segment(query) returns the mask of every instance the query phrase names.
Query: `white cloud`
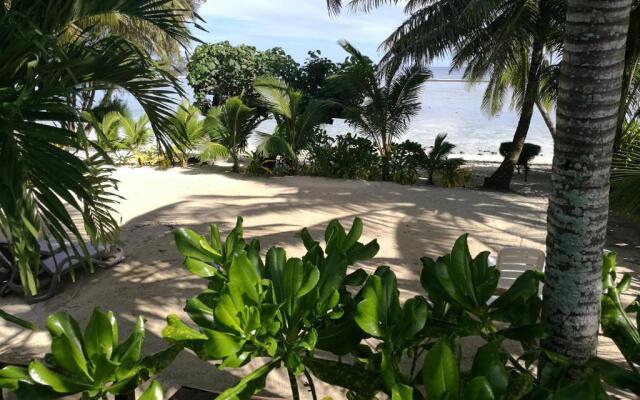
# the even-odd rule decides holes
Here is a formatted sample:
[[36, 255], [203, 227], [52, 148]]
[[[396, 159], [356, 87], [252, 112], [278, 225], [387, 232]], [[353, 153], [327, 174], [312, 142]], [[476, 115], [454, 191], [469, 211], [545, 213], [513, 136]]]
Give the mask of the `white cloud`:
[[[329, 17], [324, 0], [209, 0], [200, 8], [200, 13], [207, 21], [211, 35], [218, 37], [227, 34], [234, 36], [256, 36], [293, 39], [337, 40], [345, 38], [355, 43], [380, 44], [405, 18], [400, 6], [387, 6], [369, 13], [355, 13], [346, 12], [337, 17]], [[223, 30], [225, 25], [219, 22], [237, 21], [239, 31]]]

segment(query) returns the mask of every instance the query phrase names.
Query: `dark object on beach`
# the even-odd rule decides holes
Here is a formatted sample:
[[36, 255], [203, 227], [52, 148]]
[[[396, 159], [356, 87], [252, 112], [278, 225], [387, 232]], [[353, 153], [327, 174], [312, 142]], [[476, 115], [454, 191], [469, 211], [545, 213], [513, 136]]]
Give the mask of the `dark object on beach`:
[[[521, 152], [516, 166], [518, 174], [520, 174], [520, 167], [524, 167], [524, 179], [526, 183], [528, 179], [528, 173], [530, 169], [529, 164], [533, 159], [540, 154], [541, 146], [529, 143], [525, 143]], [[500, 146], [499, 151], [502, 156], [505, 157], [509, 154], [512, 146], [512, 142], [503, 142]]]

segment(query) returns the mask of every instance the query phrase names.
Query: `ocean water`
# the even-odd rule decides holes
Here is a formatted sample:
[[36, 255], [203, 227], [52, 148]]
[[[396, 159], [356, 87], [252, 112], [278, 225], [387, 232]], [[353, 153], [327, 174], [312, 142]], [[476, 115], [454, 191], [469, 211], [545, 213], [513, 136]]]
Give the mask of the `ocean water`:
[[[503, 158], [498, 153], [500, 142], [511, 141], [518, 121], [518, 114], [507, 107], [510, 101], [504, 101], [507, 105], [497, 116], [490, 116], [480, 108], [486, 83], [481, 83], [471, 86], [462, 79], [462, 74], [458, 71], [449, 74], [448, 68], [432, 67], [433, 78], [426, 83], [421, 94], [422, 100], [422, 110], [412, 121], [409, 132], [398, 140], [409, 139], [420, 143], [427, 147], [432, 145], [437, 133], [447, 133], [447, 140], [456, 145], [454, 152], [457, 156], [472, 161], [499, 161]], [[542, 146], [541, 154], [535, 159], [534, 163], [551, 164], [553, 150], [553, 140], [542, 118], [536, 108], [526, 141]], [[342, 120], [335, 120], [333, 124], [324, 126], [330, 135], [340, 135], [354, 130]], [[143, 112], [135, 100], [127, 96], [126, 98], [135, 114]], [[259, 127], [258, 131], [271, 132], [274, 125], [273, 121], [266, 121]], [[184, 80], [184, 86], [191, 98], [192, 92]]]

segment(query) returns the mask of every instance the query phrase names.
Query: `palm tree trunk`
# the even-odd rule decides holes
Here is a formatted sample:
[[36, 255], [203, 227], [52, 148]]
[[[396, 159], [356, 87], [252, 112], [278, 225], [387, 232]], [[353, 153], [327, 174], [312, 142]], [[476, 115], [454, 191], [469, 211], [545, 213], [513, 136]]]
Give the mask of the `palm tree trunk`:
[[567, 356], [577, 362], [584, 362], [596, 353], [600, 311], [602, 254], [607, 229], [610, 168], [620, 100], [626, 40], [631, 0], [613, 0], [598, 2], [591, 0], [569, 0], [563, 59], [560, 73], [557, 115], [557, 134], [554, 153], [551, 194], [549, 198], [546, 266], [543, 309], [543, 319], [550, 328], [550, 338], [544, 342], [545, 348]]
[[232, 168], [232, 172], [237, 173], [239, 172], [239, 167], [238, 154], [234, 151], [232, 151], [231, 154], [232, 161], [233, 163]]
[[552, 137], [552, 139], [555, 139], [556, 132], [554, 123], [553, 122], [548, 112], [547, 111], [538, 99], [536, 101], [536, 105], [539, 111], [539, 112], [543, 119]]
[[536, 38], [533, 43], [524, 99], [518, 124], [515, 132], [511, 149], [498, 169], [494, 172], [492, 176], [485, 178], [484, 186], [488, 188], [502, 190], [509, 190], [515, 167], [518, 161], [525, 142], [531, 121], [538, 94], [539, 82], [539, 71], [543, 56], [543, 45], [542, 41]]

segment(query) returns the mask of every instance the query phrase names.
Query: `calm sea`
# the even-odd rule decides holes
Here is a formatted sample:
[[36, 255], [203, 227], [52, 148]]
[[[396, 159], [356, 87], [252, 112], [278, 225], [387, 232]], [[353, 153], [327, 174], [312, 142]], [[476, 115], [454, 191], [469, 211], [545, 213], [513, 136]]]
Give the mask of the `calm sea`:
[[[409, 132], [399, 140], [410, 139], [427, 146], [431, 146], [437, 133], [447, 133], [449, 141], [456, 145], [455, 153], [460, 157], [476, 161], [501, 161], [498, 149], [501, 142], [511, 141], [518, 121], [517, 113], [506, 107], [496, 116], [490, 116], [480, 108], [486, 83], [481, 83], [471, 86], [463, 80], [461, 72], [449, 73], [448, 68], [432, 67], [433, 77], [425, 86], [422, 92], [422, 111], [413, 119]], [[535, 109], [527, 141], [542, 146], [542, 152], [533, 163], [552, 163], [553, 143], [549, 132], [539, 113]], [[331, 125], [327, 125], [326, 129], [330, 135], [343, 134], [352, 130], [341, 120], [337, 120]], [[258, 129], [269, 133], [273, 128], [273, 121], [267, 121]], [[131, 98], [130, 103], [135, 114], [139, 114], [142, 110]], [[191, 90], [185, 82], [186, 90], [191, 94]], [[505, 103], [510, 104], [508, 99]]]

